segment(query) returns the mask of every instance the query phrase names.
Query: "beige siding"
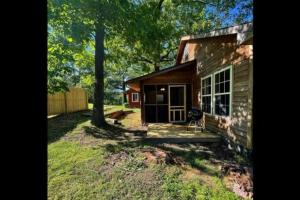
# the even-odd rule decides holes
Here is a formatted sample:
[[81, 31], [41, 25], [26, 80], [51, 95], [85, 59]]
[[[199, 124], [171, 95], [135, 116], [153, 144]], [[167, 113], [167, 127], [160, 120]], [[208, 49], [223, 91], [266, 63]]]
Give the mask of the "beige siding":
[[250, 79], [252, 79], [252, 65], [251, 61], [252, 53], [252, 44], [242, 45], [236, 45], [236, 35], [231, 35], [227, 36], [223, 36], [203, 39], [196, 41], [191, 41], [189, 47], [190, 48], [189, 60], [183, 60], [184, 62], [197, 58], [197, 69], [199, 73], [197, 82], [200, 86], [200, 78], [206, 76], [230, 65], [232, 65], [233, 74], [232, 83], [232, 116], [227, 118], [208, 115], [205, 116], [205, 124], [207, 128], [220, 133], [227, 137], [234, 142], [243, 146], [251, 149], [252, 143], [252, 119], [250, 109], [252, 109], [252, 83]]

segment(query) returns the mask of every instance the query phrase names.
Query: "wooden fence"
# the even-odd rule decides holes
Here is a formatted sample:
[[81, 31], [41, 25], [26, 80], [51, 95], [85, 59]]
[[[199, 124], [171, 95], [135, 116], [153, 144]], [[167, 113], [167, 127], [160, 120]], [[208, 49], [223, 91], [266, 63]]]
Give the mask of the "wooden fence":
[[80, 88], [70, 88], [70, 91], [65, 93], [59, 92], [52, 95], [48, 93], [48, 115], [53, 115], [63, 113], [69, 113], [88, 109], [88, 98], [87, 93], [84, 89]]

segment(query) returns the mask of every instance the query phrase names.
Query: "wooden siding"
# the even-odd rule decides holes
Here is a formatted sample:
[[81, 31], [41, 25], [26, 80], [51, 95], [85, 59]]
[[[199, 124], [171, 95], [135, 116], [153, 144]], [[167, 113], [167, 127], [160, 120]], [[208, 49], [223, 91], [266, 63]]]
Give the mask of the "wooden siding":
[[141, 102], [141, 116], [143, 124], [145, 122], [144, 113], [144, 102], [143, 97], [144, 99], [143, 86], [146, 85], [169, 84], [191, 84], [192, 86], [192, 106], [199, 106], [198, 98], [197, 97], [198, 91], [200, 91], [200, 83], [198, 79], [196, 71], [196, 65], [192, 65], [187, 67], [169, 72], [164, 74], [158, 75], [142, 81], [140, 83], [140, 88], [141, 94], [140, 92]]
[[[182, 62], [186, 62], [197, 57], [197, 76], [193, 84], [199, 86], [196, 90], [200, 91], [200, 83], [201, 77], [204, 77], [230, 65], [232, 65], [233, 74], [232, 83], [233, 81], [232, 90], [232, 116], [228, 118], [209, 115], [205, 115], [205, 124], [207, 128], [222, 134], [234, 142], [250, 149], [252, 148], [252, 111], [251, 113], [252, 105], [252, 44], [247, 43], [242, 45], [237, 45], [236, 35], [230, 35], [226, 36], [222, 36], [189, 41], [189, 48], [193, 47], [189, 53], [188, 59], [182, 59]], [[197, 98], [195, 94], [193, 98]]]
[[195, 66], [191, 66], [189, 67], [188, 67], [176, 70], [163, 74], [152, 77], [143, 81], [144, 84], [167, 84], [186, 83], [192, 83], [192, 77], [197, 78], [194, 76], [195, 72]]
[[[140, 108], [140, 96], [141, 98], [140, 92], [137, 91], [131, 88], [126, 92], [126, 94], [128, 98], [127, 101], [128, 99], [128, 104], [130, 108]], [[133, 102], [132, 99], [132, 93], [139, 93], [139, 101], [137, 102]]]

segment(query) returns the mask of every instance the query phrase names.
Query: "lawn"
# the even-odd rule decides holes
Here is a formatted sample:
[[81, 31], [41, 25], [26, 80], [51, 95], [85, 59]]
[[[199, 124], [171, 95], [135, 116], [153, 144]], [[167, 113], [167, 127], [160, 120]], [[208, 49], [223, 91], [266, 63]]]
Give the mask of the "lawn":
[[[209, 147], [193, 145], [173, 145], [169, 144], [157, 145], [150, 144], [137, 140], [133, 140], [128, 137], [126, 133], [137, 133], [142, 132], [140, 125], [140, 109], [134, 109], [132, 113], [127, 115], [124, 119], [120, 120], [121, 125], [107, 125], [103, 130], [93, 126], [90, 122], [90, 117], [82, 115], [80, 112], [61, 116], [52, 119], [48, 119], [48, 199], [137, 199], [209, 199], [213, 200], [242, 199], [226, 187], [222, 178], [220, 166], [216, 161], [218, 157], [215, 153], [210, 151]], [[123, 108], [120, 106], [105, 106], [106, 113]]]

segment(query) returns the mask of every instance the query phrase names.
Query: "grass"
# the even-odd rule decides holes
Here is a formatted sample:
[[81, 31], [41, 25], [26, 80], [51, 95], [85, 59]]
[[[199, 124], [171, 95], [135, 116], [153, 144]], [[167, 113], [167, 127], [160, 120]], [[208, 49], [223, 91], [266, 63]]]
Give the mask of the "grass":
[[[93, 126], [90, 122], [90, 118], [84, 116], [79, 113], [75, 113], [48, 120], [48, 200], [61, 199], [118, 199], [184, 199], [182, 200], [203, 199], [219, 200], [228, 199], [241, 199], [227, 189], [223, 184], [219, 174], [218, 168], [208, 161], [207, 157], [194, 151], [181, 152], [144, 143], [140, 141], [136, 142], [130, 140], [123, 135], [130, 128], [138, 128], [139, 124], [140, 113], [139, 109], [134, 109], [132, 113], [120, 121], [121, 125], [117, 127], [110, 125], [102, 129]], [[151, 162], [146, 161], [146, 157], [145, 151], [154, 151], [159, 148], [163, 151], [173, 152], [177, 156], [181, 157], [186, 163], [185, 167], [176, 164]], [[211, 184], [208, 184], [202, 181], [202, 176], [193, 174], [187, 177], [188, 169], [192, 169], [208, 177]], [[120, 106], [106, 107], [106, 112], [121, 108]]]

